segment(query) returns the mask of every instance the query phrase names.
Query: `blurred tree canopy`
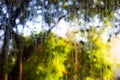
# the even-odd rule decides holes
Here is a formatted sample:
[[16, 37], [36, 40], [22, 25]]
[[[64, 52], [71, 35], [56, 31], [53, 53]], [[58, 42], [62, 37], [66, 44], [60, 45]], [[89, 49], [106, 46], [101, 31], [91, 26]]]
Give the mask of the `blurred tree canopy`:
[[[63, 40], [63, 39], [56, 36], [52, 34], [49, 34], [49, 35], [45, 43], [47, 45], [43, 46], [39, 45], [41, 44], [37, 44], [34, 48], [34, 50], [31, 56], [28, 60], [24, 65], [23, 70], [24, 71], [23, 74], [23, 79], [26, 80], [30, 79], [39, 80], [47, 79], [52, 80], [60, 80], [58, 79], [62, 78], [63, 75], [63, 71], [64, 73], [66, 69], [65, 68], [65, 61], [67, 60], [67, 56], [71, 49], [71, 45], [69, 44], [68, 43], [68, 42]], [[34, 64], [36, 65], [33, 65]], [[27, 75], [29, 76], [26, 76]]]
[[[101, 45], [100, 36], [97, 36], [97, 40], [94, 41], [92, 38], [97, 35], [94, 34], [101, 34], [108, 28], [114, 30], [108, 33], [109, 38], [110, 38], [115, 35], [118, 35], [120, 30], [119, 25], [120, 5], [120, 1], [118, 0], [0, 0], [0, 79], [3, 80], [22, 80], [32, 79], [36, 76], [36, 80], [42, 79], [45, 77], [52, 80], [55, 79], [63, 78], [67, 79], [72, 78], [76, 80], [77, 80], [78, 76], [82, 77], [79, 79], [84, 79], [88, 76], [87, 80], [88, 79], [92, 77], [94, 79], [98, 77], [101, 78], [105, 78], [109, 79], [111, 74], [111, 69], [109, 61], [106, 60], [104, 56], [106, 51], [104, 51], [105, 49], [103, 45]], [[79, 43], [75, 42], [76, 41], [70, 42], [68, 41], [69, 44], [63, 40], [58, 38], [58, 39], [55, 39], [55, 37], [50, 38], [52, 29], [56, 27], [56, 25], [63, 19], [67, 22], [73, 21], [71, 22], [73, 22], [79, 26], [79, 31], [74, 34], [81, 33], [79, 34], [84, 34], [80, 36], [87, 38], [87, 43], [80, 39]], [[34, 19], [39, 16], [41, 16], [41, 20], [42, 24], [40, 27], [42, 26], [43, 31], [39, 34], [35, 34], [33, 33], [35, 32], [30, 29], [30, 25], [26, 26], [27, 21], [31, 21], [36, 24], [38, 22]], [[31, 31], [31, 35], [26, 37], [24, 35], [24, 29], [27, 29], [25, 28], [29, 28]], [[95, 23], [97, 20], [98, 20], [98, 22], [96, 26]], [[66, 58], [68, 58], [68, 62], [67, 64]], [[102, 73], [97, 73], [100, 71], [102, 71]], [[108, 76], [104, 74], [109, 73]], [[94, 31], [90, 30], [94, 28]], [[94, 32], [98, 30], [98, 33]], [[35, 62], [35, 65], [31, 64]], [[30, 71], [31, 69], [31, 73], [27, 73]], [[37, 74], [31, 74], [35, 72]], [[84, 73], [82, 74], [76, 74], [78, 73]], [[59, 61], [60, 60], [59, 64], [57, 61]], [[40, 49], [39, 45], [41, 45]], [[100, 53], [102, 53], [102, 57], [101, 55]], [[33, 67], [33, 71], [32, 73], [32, 69]], [[55, 40], [58, 42], [54, 43], [56, 41]], [[102, 23], [102, 25], [99, 24]], [[110, 41], [110, 39], [107, 40]], [[50, 65], [50, 67], [47, 66]], [[69, 50], [67, 49], [70, 48]], [[102, 62], [104, 63], [99, 63]], [[103, 67], [105, 66], [106, 68]], [[105, 70], [102, 69], [104, 68]], [[80, 71], [83, 70], [82, 72]]]

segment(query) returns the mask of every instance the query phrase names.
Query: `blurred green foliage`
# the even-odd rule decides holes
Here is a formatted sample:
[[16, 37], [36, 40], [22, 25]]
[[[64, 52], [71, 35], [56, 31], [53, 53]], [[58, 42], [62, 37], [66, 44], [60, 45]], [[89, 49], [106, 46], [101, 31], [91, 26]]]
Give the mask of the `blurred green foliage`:
[[67, 56], [71, 49], [71, 45], [67, 42], [62, 39], [51, 34], [50, 33], [49, 37], [46, 42], [43, 46], [40, 46], [40, 44], [37, 44], [33, 52], [33, 53], [27, 62], [24, 64], [23, 69], [24, 80], [34, 79], [35, 80], [45, 80], [43, 79], [50, 80], [59, 80], [61, 77], [62, 79], [63, 73], [66, 69], [65, 64], [64, 66], [64, 62], [67, 60]]
[[82, 80], [86, 79], [87, 80], [94, 80], [98, 79], [109, 80], [112, 78], [112, 63], [109, 59], [111, 58], [108, 55], [112, 54], [109, 51], [109, 47], [110, 47], [108, 42], [104, 42], [102, 38], [102, 31], [103, 33], [102, 29], [100, 34], [98, 34], [98, 31], [94, 28], [92, 28], [88, 33], [89, 37], [88, 35], [87, 40], [88, 40], [86, 44], [82, 44], [82, 51], [83, 52], [79, 53], [80, 57], [79, 60], [80, 58], [79, 62], [80, 60], [79, 69], [80, 79]]
[[[48, 80], [71, 79], [72, 79], [73, 74], [74, 62], [74, 49], [73, 42], [71, 42], [68, 40], [63, 39], [51, 33], [46, 40], [44, 45], [37, 44], [34, 48], [34, 51], [32, 51], [32, 54], [28, 60], [23, 65], [23, 79], [26, 80], [44, 80], [44, 79]], [[107, 44], [102, 43], [101, 41], [101, 37], [97, 37], [95, 42], [93, 39], [94, 35], [88, 38], [88, 42], [84, 44], [79, 43], [77, 46], [78, 49], [77, 49], [79, 53], [78, 54], [78, 63], [77, 78], [80, 80], [95, 80], [98, 78], [105, 80], [107, 79], [111, 79], [112, 75], [112, 66], [111, 62], [107, 59], [106, 55], [110, 53], [107, 52]], [[67, 61], [70, 60], [70, 63]]]

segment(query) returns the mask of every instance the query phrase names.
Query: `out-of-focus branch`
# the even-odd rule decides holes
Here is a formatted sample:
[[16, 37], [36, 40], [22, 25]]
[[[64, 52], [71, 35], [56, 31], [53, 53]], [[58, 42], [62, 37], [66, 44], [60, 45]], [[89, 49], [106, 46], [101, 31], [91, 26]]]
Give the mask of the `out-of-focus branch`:
[[58, 18], [58, 21], [51, 27], [50, 28], [47, 32], [48, 34], [55, 26], [56, 28], [56, 26], [60, 21], [62, 19], [68, 15], [69, 14], [66, 14]]
[[19, 13], [22, 13], [28, 5], [31, 0], [22, 0], [21, 5], [20, 3], [20, 7], [19, 5], [18, 8], [14, 11], [13, 16], [15, 19], [21, 14]]

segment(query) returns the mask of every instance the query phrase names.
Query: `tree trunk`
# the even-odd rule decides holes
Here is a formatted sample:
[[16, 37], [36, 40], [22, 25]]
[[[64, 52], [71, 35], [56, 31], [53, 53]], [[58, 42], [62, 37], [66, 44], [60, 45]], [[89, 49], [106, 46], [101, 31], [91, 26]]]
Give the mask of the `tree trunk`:
[[[10, 73], [8, 78], [10, 79], [8, 80], [22, 80], [22, 58], [23, 50], [24, 38], [19, 35], [18, 35], [14, 33], [14, 35], [13, 35], [16, 46], [17, 50], [16, 52], [17, 56], [17, 59], [15, 64], [13, 68]], [[12, 31], [12, 33], [13, 33], [13, 32]]]
[[9, 50], [10, 36], [11, 32], [10, 34], [11, 30], [11, 26], [6, 26], [6, 30], [4, 35], [4, 39], [2, 49], [0, 59], [1, 63], [0, 64], [1, 68], [0, 72], [1, 70], [0, 75], [0, 79], [3, 80], [7, 80], [7, 79], [8, 74], [7, 76], [8, 69], [8, 65], [6, 64], [8, 63], [7, 60], [8, 55], [7, 57]]
[[19, 65], [19, 80], [22, 80], [22, 66], [23, 68], [22, 61], [22, 50], [20, 48], [19, 53], [20, 56], [19, 61], [20, 64]]
[[77, 80], [78, 79], [77, 76], [78, 72], [77, 74], [78, 68], [78, 56], [77, 45], [78, 44], [74, 43], [74, 67], [73, 71], [74, 69], [73, 74], [73, 80]]

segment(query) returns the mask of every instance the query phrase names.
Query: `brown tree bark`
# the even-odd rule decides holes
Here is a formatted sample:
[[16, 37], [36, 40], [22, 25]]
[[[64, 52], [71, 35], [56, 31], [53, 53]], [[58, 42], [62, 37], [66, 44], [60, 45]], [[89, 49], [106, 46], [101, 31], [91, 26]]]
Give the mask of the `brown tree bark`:
[[73, 71], [74, 69], [73, 74], [73, 80], [78, 80], [77, 76], [78, 78], [78, 52], [77, 47], [77, 43], [74, 43], [74, 67]]
[[[0, 64], [1, 68], [0, 77], [1, 80], [7, 80], [8, 78], [8, 56], [10, 43], [11, 35], [12, 26], [11, 23], [12, 18], [10, 16], [10, 18], [4, 20], [6, 20], [6, 24], [5, 28], [4, 32], [5, 30], [4, 34], [4, 38], [1, 52], [0, 59], [1, 63]], [[11, 13], [9, 15], [11, 16], [12, 8], [12, 6], [10, 0], [5, 0], [5, 4], [7, 5], [8, 13]]]
[[3, 44], [1, 53], [0, 58], [1, 63], [0, 64], [1, 69], [0, 72], [1, 70], [0, 75], [0, 79], [3, 80], [7, 80], [7, 76], [9, 76], [7, 74], [8, 70], [7, 61], [7, 57], [9, 50], [10, 36], [10, 34], [11, 26], [6, 26], [6, 30], [5, 31]]

